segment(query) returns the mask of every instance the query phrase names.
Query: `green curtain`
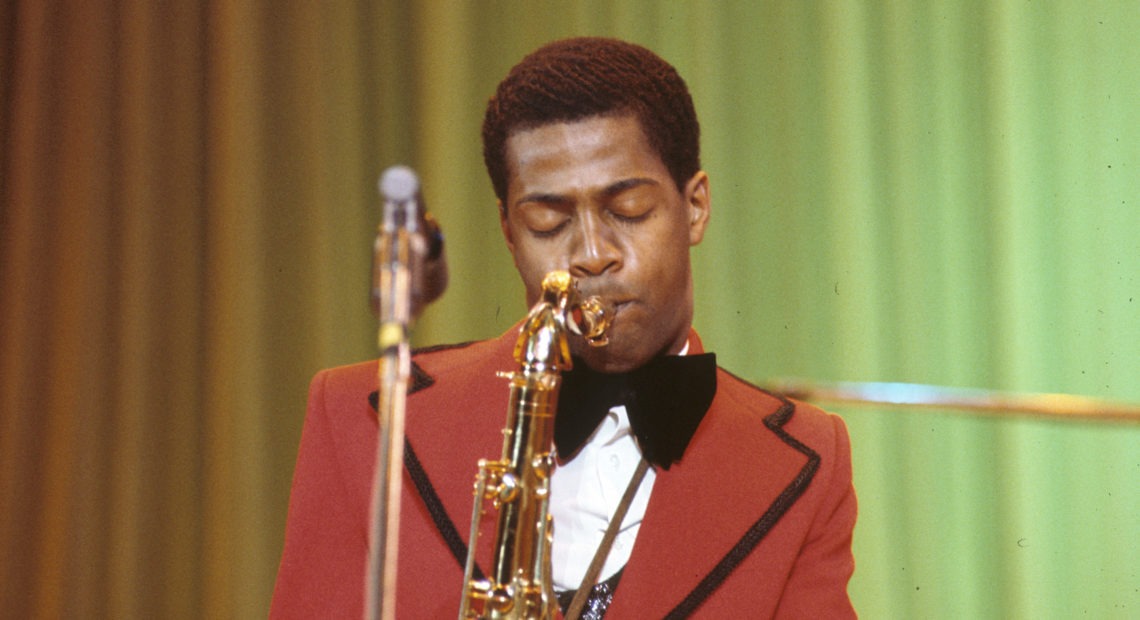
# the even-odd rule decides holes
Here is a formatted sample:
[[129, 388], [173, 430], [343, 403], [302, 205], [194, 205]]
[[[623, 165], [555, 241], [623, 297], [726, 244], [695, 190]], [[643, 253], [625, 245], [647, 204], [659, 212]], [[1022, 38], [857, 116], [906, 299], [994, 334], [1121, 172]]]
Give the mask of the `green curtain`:
[[[821, 381], [896, 381], [1013, 391], [1072, 393], [1140, 402], [1140, 2], [924, 2], [353, 2], [13, 1], [0, 7], [0, 193], [0, 609], [14, 617], [259, 617], [266, 612], [281, 546], [288, 492], [309, 377], [319, 368], [371, 358], [376, 331], [366, 303], [371, 245], [379, 212], [375, 181], [385, 165], [414, 165], [447, 238], [452, 284], [415, 328], [418, 345], [495, 336], [523, 315], [523, 293], [499, 234], [493, 196], [481, 166], [479, 127], [484, 101], [510, 65], [544, 41], [576, 34], [615, 35], [647, 45], [675, 64], [690, 83], [702, 122], [704, 163], [712, 179], [713, 219], [704, 244], [695, 250], [698, 330], [724, 366], [758, 383], [789, 376]], [[964, 415], [958, 412], [837, 407], [851, 430], [860, 507], [852, 597], [863, 617], [1134, 617], [1140, 607], [1140, 429], [1137, 425]]]

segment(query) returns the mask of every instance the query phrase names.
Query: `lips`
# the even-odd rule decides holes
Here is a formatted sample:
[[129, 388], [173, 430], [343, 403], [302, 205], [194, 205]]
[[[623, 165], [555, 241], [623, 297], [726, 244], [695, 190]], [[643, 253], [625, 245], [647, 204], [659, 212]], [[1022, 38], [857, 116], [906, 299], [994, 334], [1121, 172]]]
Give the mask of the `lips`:
[[606, 303], [614, 306], [632, 301], [632, 296], [624, 290], [605, 285], [601, 282], [590, 282], [586, 280], [579, 280], [577, 283], [579, 293], [584, 297], [597, 297]]
[[606, 305], [616, 310], [619, 306], [627, 305], [632, 302], [632, 298], [622, 292], [584, 286], [580, 281], [578, 290], [583, 299], [591, 297], [596, 297]]
[[604, 303], [606, 303], [612, 312], [612, 317], [611, 321], [615, 319], [622, 311], [632, 303], [628, 300], [615, 302], [609, 300], [605, 297], [601, 297]]

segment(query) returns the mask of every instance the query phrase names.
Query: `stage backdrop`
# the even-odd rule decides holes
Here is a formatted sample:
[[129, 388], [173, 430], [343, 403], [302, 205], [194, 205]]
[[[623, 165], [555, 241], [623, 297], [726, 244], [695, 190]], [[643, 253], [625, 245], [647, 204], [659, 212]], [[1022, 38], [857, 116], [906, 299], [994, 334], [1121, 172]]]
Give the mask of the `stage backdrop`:
[[[495, 336], [523, 315], [522, 292], [498, 233], [494, 200], [481, 166], [479, 128], [483, 104], [510, 65], [545, 40], [576, 34], [615, 35], [643, 43], [673, 61], [690, 83], [703, 124], [704, 159], [714, 194], [712, 228], [696, 252], [697, 328], [725, 366], [754, 381], [793, 376], [820, 380], [901, 381], [1005, 390], [1067, 392], [1140, 402], [1140, 4], [1133, 2], [692, 2], [372, 2], [16, 0], [0, 7], [0, 127], [3, 210], [0, 214], [0, 610], [12, 617], [259, 617], [266, 612], [281, 546], [288, 492], [309, 378], [318, 368], [372, 357], [375, 331], [367, 306], [370, 247], [379, 213], [375, 182], [382, 167], [402, 161], [421, 171], [427, 198], [447, 233], [452, 285], [416, 328], [419, 345]], [[1134, 617], [1140, 612], [1140, 428], [1125, 425], [989, 419], [958, 414], [847, 408], [860, 506], [852, 597], [869, 618]]]

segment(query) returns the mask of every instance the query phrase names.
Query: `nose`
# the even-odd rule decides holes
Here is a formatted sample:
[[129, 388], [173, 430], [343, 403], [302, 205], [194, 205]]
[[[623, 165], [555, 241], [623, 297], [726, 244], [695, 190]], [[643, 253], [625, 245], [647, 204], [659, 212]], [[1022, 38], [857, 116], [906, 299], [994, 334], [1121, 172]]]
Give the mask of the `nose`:
[[594, 213], [588, 213], [579, 219], [573, 247], [571, 251], [569, 271], [576, 277], [596, 276], [620, 267], [622, 258], [620, 247], [613, 235], [613, 230]]

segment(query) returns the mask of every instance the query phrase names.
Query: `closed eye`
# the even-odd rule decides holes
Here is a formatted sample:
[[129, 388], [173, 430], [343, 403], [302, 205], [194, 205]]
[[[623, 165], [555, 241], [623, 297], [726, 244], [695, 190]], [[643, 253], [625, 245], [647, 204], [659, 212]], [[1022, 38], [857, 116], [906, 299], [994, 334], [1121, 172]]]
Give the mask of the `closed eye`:
[[638, 213], [633, 213], [618, 211], [611, 211], [611, 216], [617, 221], [625, 223], [638, 223], [647, 220], [650, 216], [653, 210], [652, 207]]
[[636, 223], [641, 222], [649, 218], [660, 199], [660, 193], [657, 184], [637, 179], [632, 179], [613, 188], [612, 192], [608, 197], [607, 211], [614, 220], [623, 223]]
[[567, 200], [561, 197], [544, 195], [527, 196], [515, 206], [522, 222], [530, 233], [537, 238], [548, 238], [558, 235], [567, 225], [571, 219], [572, 204]]
[[528, 229], [535, 238], [551, 238], [556, 236], [569, 224], [569, 219], [565, 219], [551, 228], [536, 228], [532, 226], [528, 226]]

